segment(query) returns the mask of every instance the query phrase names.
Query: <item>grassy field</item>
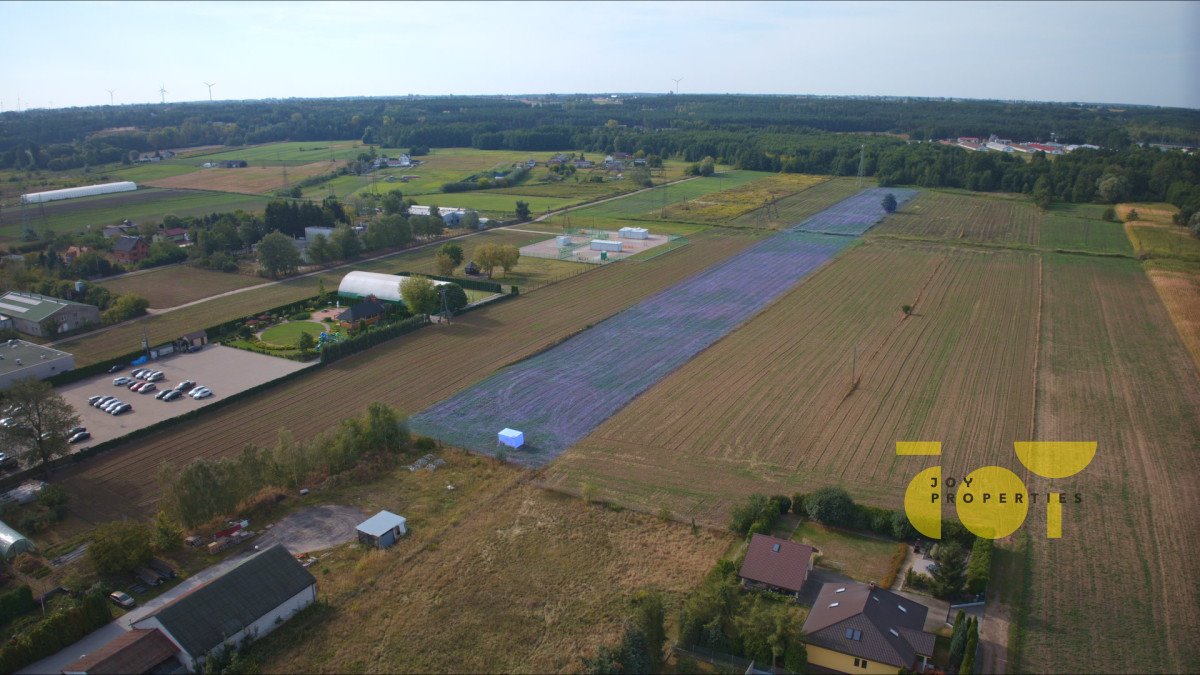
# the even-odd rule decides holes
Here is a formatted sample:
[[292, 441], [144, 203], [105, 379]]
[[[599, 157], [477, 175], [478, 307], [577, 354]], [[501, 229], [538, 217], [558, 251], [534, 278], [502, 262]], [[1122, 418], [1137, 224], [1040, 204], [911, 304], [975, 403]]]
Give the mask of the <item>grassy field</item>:
[[629, 512], [619, 512], [524, 485], [515, 469], [447, 450], [448, 464], [434, 472], [397, 470], [382, 480], [342, 491], [340, 496], [369, 512], [382, 507], [406, 515], [410, 534], [389, 551], [367, 552], [353, 546], [338, 548], [314, 567], [322, 605], [295, 618], [255, 645], [250, 654], [265, 672], [574, 672], [599, 645], [618, 641], [630, 594], [648, 586], [663, 591], [670, 614], [699, 580], [728, 545], [730, 537], [704, 529], [693, 535], [688, 526]]
[[418, 200], [423, 205], [435, 205], [448, 207], [474, 209], [480, 212], [486, 217], [512, 218], [515, 211], [516, 200], [521, 200], [527, 202], [534, 217], [549, 211], [560, 209], [584, 201], [579, 198], [539, 197], [540, 196], [527, 197], [518, 195], [497, 193], [491, 189], [471, 192], [450, 194], [442, 193], [421, 196]]
[[285, 176], [281, 167], [252, 166], [241, 168], [207, 168], [176, 175], [145, 181], [148, 185], [165, 188], [205, 190], [249, 194], [269, 194], [281, 189], [287, 184], [291, 184], [309, 177], [332, 172], [338, 168], [338, 164], [328, 161], [319, 161], [290, 167]]
[[781, 199], [769, 208], [758, 208], [722, 224], [723, 226], [769, 229], [779, 229], [792, 226], [826, 208], [831, 204], [856, 194], [863, 188], [876, 186], [874, 181], [866, 182], [860, 187], [857, 178], [834, 177], [795, 194]]
[[98, 284], [117, 294], [133, 293], [147, 299], [154, 310], [172, 307], [236, 289], [267, 283], [267, 279], [242, 274], [213, 271], [187, 265], [178, 265], [149, 270], [102, 282]]
[[1190, 234], [1188, 229], [1170, 224], [1144, 224], [1140, 222], [1125, 223], [1123, 234], [1127, 235], [1127, 244], [1131, 243], [1138, 253], [1146, 257], [1176, 259], [1200, 263], [1200, 240]]
[[671, 220], [719, 224], [727, 222], [770, 203], [802, 192], [828, 180], [828, 177], [802, 174], [778, 174], [725, 190], [681, 202], [674, 203], [662, 210], [662, 217]]
[[301, 335], [306, 334], [310, 335], [315, 341], [321, 333], [326, 330], [326, 325], [313, 321], [289, 321], [269, 328], [262, 332], [260, 339], [264, 342], [280, 346], [296, 346]]
[[114, 170], [105, 175], [113, 181], [133, 181], [139, 184], [149, 181], [173, 177], [199, 171], [201, 162], [197, 160], [189, 160], [171, 159], [158, 162], [138, 164]]
[[[278, 429], [286, 426], [302, 437], [330, 428], [347, 417], [359, 414], [371, 401], [382, 401], [408, 412], [419, 411], [479, 381], [500, 368], [537, 352], [606, 317], [733, 255], [754, 241], [746, 236], [716, 235], [699, 237], [687, 248], [647, 263], [588, 266], [591, 272], [464, 315], [447, 325], [437, 325], [385, 343], [195, 421], [126, 445], [81, 464], [61, 478], [72, 494], [78, 517], [92, 521], [152, 513], [156, 499], [155, 471], [166, 460], [181, 466], [191, 458], [239, 452], [246, 442], [271, 444]], [[181, 334], [183, 326], [167, 329], [160, 324], [204, 305], [148, 319], [152, 344]], [[118, 350], [134, 349], [142, 334], [137, 321], [127, 326]], [[243, 316], [268, 306], [259, 299], [250, 310], [235, 311], [223, 306], [241, 296], [230, 296], [215, 306], [221, 315]], [[315, 280], [307, 280], [299, 295], [314, 291]], [[212, 323], [193, 319], [191, 326]]]
[[[136, 191], [53, 202], [40, 207], [28, 207], [27, 214], [34, 229], [39, 232], [46, 228], [55, 231], [82, 231], [89, 225], [96, 228], [119, 223], [124, 219], [130, 219], [138, 223], [148, 222], [157, 223], [166, 215], [186, 216], [241, 209], [249, 211], [262, 210], [267, 201], [264, 197], [230, 193], [141, 188]], [[0, 216], [0, 241], [9, 241], [20, 238], [22, 233], [21, 215], [18, 209], [5, 208]]]
[[188, 160], [195, 164], [233, 160], [245, 160], [252, 166], [302, 165], [317, 162], [328, 162], [331, 158], [337, 161], [352, 160], [368, 149], [357, 141], [305, 141], [303, 142], [283, 142], [237, 148], [224, 149], [217, 152], [195, 155]]
[[891, 557], [896, 549], [896, 543], [841, 530], [832, 529], [804, 519], [798, 526], [791, 538], [795, 541], [815, 546], [822, 553], [817, 565], [833, 570], [862, 582], [879, 582], [889, 573]]
[[[532, 159], [543, 162], [555, 153], [500, 150], [479, 150], [468, 148], [434, 148], [428, 155], [417, 158], [423, 163], [418, 167], [382, 169], [375, 172], [376, 183], [372, 186], [369, 182], [371, 177], [344, 177], [335, 182], [334, 186], [339, 196], [343, 196], [343, 191], [352, 196], [359, 192], [373, 191], [382, 194], [392, 190], [400, 190], [406, 197], [411, 196], [420, 204], [427, 204], [426, 200], [417, 195], [444, 195], [448, 199], [463, 193], [447, 194], [441, 192], [442, 185], [462, 180], [471, 175], [489, 170], [500, 165], [507, 166], [515, 162]], [[536, 176], [546, 171], [545, 167], [537, 167], [528, 181], [536, 181]], [[419, 176], [407, 182], [399, 182], [398, 178], [403, 175]], [[384, 149], [389, 156], [394, 156], [403, 151]], [[396, 182], [385, 182], [388, 176], [398, 177]], [[322, 186], [327, 193], [328, 187]]]
[[1055, 204], [1043, 216], [1040, 226], [1039, 246], [1045, 249], [1056, 250], [1063, 250], [1132, 255], [1134, 251], [1130, 244], [1120, 223], [1108, 222], [1101, 219], [1099, 213], [1089, 205]]
[[698, 178], [613, 201], [600, 204], [575, 212], [576, 217], [585, 218], [591, 216], [617, 218], [643, 218], [656, 219], [660, 217], [661, 210], [675, 204], [732, 188], [774, 175], [762, 172], [740, 171], [728, 171], [705, 178]]
[[1115, 210], [1120, 220], [1126, 221], [1131, 210], [1136, 210], [1138, 214], [1137, 222], [1170, 225], [1174, 224], [1173, 217], [1179, 213], [1179, 208], [1171, 203], [1123, 203], [1115, 205]]

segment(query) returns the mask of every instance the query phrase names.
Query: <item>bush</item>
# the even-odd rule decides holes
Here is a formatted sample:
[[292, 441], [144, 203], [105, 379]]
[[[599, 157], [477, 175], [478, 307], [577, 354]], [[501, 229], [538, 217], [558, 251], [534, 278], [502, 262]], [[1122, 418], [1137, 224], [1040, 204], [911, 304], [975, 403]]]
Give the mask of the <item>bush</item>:
[[970, 558], [966, 572], [966, 590], [972, 594], [980, 594], [985, 592], [990, 579], [990, 573], [992, 553], [994, 543], [991, 539], [983, 537], [977, 537], [972, 547]]
[[802, 516], [802, 517], [806, 515], [804, 499], [805, 499], [805, 495], [801, 493], [797, 493], [792, 496], [792, 509], [794, 514]]
[[421, 436], [414, 441], [414, 448], [417, 452], [428, 453], [437, 450], [438, 446], [437, 441], [431, 437]]
[[151, 556], [151, 544], [154, 534], [149, 524], [138, 521], [114, 521], [102, 524], [93, 531], [93, 539], [87, 550], [87, 554], [97, 572], [104, 574], [114, 574], [127, 573], [148, 561]]
[[771, 500], [777, 504], [779, 508], [779, 513], [783, 515], [787, 514], [791, 509], [792, 505], [792, 501], [789, 497], [782, 495], [772, 495]]
[[907, 544], [902, 543], [898, 543], [895, 551], [889, 561], [889, 566], [888, 571], [878, 584], [885, 589], [889, 589], [893, 586], [902, 566], [907, 556], [908, 550]]
[[856, 513], [854, 502], [844, 489], [836, 487], [826, 487], [804, 497], [804, 502], [807, 515], [813, 521], [827, 525], [847, 527], [853, 526]]
[[760, 533], [766, 534], [771, 532], [780, 513], [779, 503], [761, 494], [751, 494], [745, 503], [733, 509], [729, 527], [731, 531], [743, 535]]
[[6, 624], [12, 620], [33, 610], [36, 606], [30, 587], [26, 584], [0, 595], [0, 625]]
[[111, 621], [111, 615], [104, 594], [95, 590], [67, 607], [57, 610], [22, 635], [15, 636], [0, 649], [0, 672], [14, 672], [33, 662], [51, 655], [72, 644], [93, 631]]
[[312, 315], [307, 311], [302, 311], [289, 315], [288, 319], [292, 321], [299, 321], [308, 320]]

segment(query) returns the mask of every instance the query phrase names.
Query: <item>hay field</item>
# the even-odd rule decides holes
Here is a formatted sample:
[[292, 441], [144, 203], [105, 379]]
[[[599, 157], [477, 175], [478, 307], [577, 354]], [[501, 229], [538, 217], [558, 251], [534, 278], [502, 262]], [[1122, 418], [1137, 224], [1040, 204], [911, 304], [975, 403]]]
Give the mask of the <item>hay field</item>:
[[236, 273], [227, 273], [186, 265], [175, 265], [131, 274], [98, 283], [115, 294], [134, 293], [149, 300], [151, 309], [160, 309], [172, 307], [236, 289], [268, 283], [267, 279]]
[[[147, 184], [155, 187], [226, 192], [246, 194], [267, 194], [283, 188], [285, 183], [282, 167], [264, 166], [249, 166], [241, 168], [213, 168], [201, 169], [187, 173], [145, 181]], [[308, 177], [331, 172], [337, 168], [337, 164], [327, 160], [293, 166], [287, 169], [287, 182], [295, 182]]]
[[284, 165], [293, 166], [321, 162], [328, 162], [331, 158], [337, 161], [351, 160], [367, 150], [359, 141], [345, 140], [341, 141], [315, 141], [281, 142], [235, 148], [223, 147], [214, 152], [188, 155], [193, 165], [211, 161], [216, 162], [228, 160], [244, 160], [254, 166], [277, 166]]
[[669, 220], [709, 223], [723, 223], [761, 207], [768, 203], [802, 192], [828, 180], [830, 177], [801, 174], [778, 174], [736, 187], [672, 204], [662, 210], [661, 216]]
[[[408, 489], [384, 505], [417, 518], [410, 521], [411, 534], [389, 551], [368, 553], [347, 546], [320, 562], [330, 573], [318, 575], [319, 595], [330, 609], [302, 614], [254, 646], [251, 654], [265, 672], [574, 672], [599, 645], [618, 641], [630, 594], [651, 585], [663, 591], [670, 615], [729, 545], [730, 537], [704, 529], [694, 536], [688, 526], [640, 514], [615, 511], [515, 482], [512, 469], [494, 469], [495, 477], [477, 479], [456, 465], [473, 460], [452, 454], [450, 464], [433, 473], [400, 471], [394, 480]], [[439, 508], [411, 508], [414, 477], [430, 484], [447, 503]], [[469, 493], [456, 500], [445, 499], [447, 481], [459, 486]]]
[[1199, 370], [1200, 368], [1200, 268], [1174, 270], [1170, 269], [1151, 269], [1146, 271], [1162, 302]]
[[[731, 235], [698, 236], [689, 247], [646, 263], [589, 266], [593, 271], [461, 316], [448, 325], [436, 325], [380, 345], [257, 396], [166, 432], [139, 440], [84, 462], [61, 478], [72, 493], [77, 515], [90, 522], [111, 519], [123, 514], [143, 516], [153, 512], [158, 493], [154, 477], [158, 466], [167, 460], [179, 466], [198, 456], [220, 456], [238, 452], [247, 443], [271, 444], [279, 428], [286, 427], [303, 437], [335, 426], [340, 420], [360, 414], [370, 402], [381, 401], [407, 412], [419, 411], [481, 380], [501, 368], [555, 344], [590, 325], [737, 253], [755, 241], [750, 237]], [[140, 340], [139, 322], [134, 322], [125, 340]], [[195, 308], [154, 317], [165, 319]], [[178, 330], [165, 333], [174, 338]]]
[[574, 215], [580, 218], [586, 218], [591, 216], [602, 217], [636, 219], [640, 218], [655, 219], [662, 217], [662, 210], [674, 204], [736, 187], [758, 180], [777, 175], [772, 173], [736, 170], [719, 173], [709, 177], [692, 179], [640, 193], [621, 199], [607, 202], [576, 211]]

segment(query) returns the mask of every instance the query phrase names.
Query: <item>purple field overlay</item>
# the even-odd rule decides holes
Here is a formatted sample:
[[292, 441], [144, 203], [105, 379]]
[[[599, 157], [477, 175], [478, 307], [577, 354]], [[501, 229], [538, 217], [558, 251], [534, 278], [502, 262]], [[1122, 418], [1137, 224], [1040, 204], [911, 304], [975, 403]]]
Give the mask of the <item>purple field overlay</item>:
[[[481, 454], [494, 455], [505, 449], [507, 459], [526, 466], [544, 466], [639, 395], [757, 313], [825, 263], [886, 215], [881, 204], [884, 194], [891, 192], [901, 205], [916, 193], [910, 190], [868, 189], [737, 255], [614, 316], [548, 350], [505, 369], [409, 419], [411, 430]], [[497, 433], [507, 426], [524, 432], [526, 445], [517, 450], [507, 449], [497, 443]]]

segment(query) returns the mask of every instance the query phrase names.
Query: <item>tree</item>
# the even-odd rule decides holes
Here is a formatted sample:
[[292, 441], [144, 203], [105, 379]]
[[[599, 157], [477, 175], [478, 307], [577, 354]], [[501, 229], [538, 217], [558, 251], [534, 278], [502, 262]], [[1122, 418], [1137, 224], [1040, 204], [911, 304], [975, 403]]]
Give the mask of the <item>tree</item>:
[[650, 658], [650, 672], [656, 672], [661, 668], [663, 651], [667, 638], [665, 626], [665, 611], [663, 599], [660, 593], [652, 591], [643, 590], [635, 593], [632, 599], [633, 623], [645, 638], [646, 648]]
[[1140, 215], [1136, 209], [1130, 209], [1126, 216], [1125, 221], [1128, 222], [1134, 222], [1140, 219]]
[[845, 526], [851, 522], [855, 514], [855, 506], [853, 500], [844, 489], [836, 487], [824, 487], [805, 497], [804, 502], [808, 517], [817, 522], [828, 525]]
[[358, 256], [362, 250], [362, 243], [359, 238], [357, 232], [348, 226], [341, 226], [335, 230], [330, 240], [331, 245], [338, 255], [339, 259], [344, 260], [349, 260]]
[[300, 255], [291, 238], [275, 230], [264, 237], [259, 244], [258, 253], [259, 263], [272, 279], [282, 274], [287, 275], [295, 272], [300, 262]]
[[440, 296], [434, 285], [428, 278], [420, 276], [412, 276], [400, 283], [400, 294], [405, 304], [413, 314], [430, 314], [436, 312], [440, 305]]
[[715, 172], [715, 160], [710, 156], [706, 156], [700, 161], [698, 168], [698, 175], [705, 177], [711, 177]]
[[910, 304], [903, 304], [901, 307], [903, 313], [907, 316], [912, 314], [913, 310], [913, 306]]
[[302, 352], [308, 352], [313, 350], [316, 344], [315, 340], [309, 332], [302, 332], [297, 341], [297, 348]]
[[467, 210], [463, 215], [461, 221], [461, 226], [466, 229], [471, 230], [478, 229], [480, 225], [480, 218], [478, 212], [474, 210]]
[[448, 276], [452, 274], [456, 265], [451, 257], [443, 252], [439, 251], [435, 256], [434, 262], [439, 275], [444, 276]]
[[184, 533], [182, 527], [165, 512], [160, 510], [154, 518], [153, 549], [160, 552], [167, 552], [177, 550], [182, 546], [184, 539]]
[[149, 306], [149, 300], [131, 293], [119, 296], [101, 315], [102, 324], [111, 325], [144, 314]]
[[530, 220], [531, 213], [530, 208], [528, 203], [519, 199], [515, 205], [515, 214], [518, 221], [522, 222]]
[[1048, 209], [1052, 202], [1052, 196], [1049, 181], [1047, 177], [1043, 175], [1036, 182], [1032, 194], [1032, 200], [1036, 206], [1043, 210]]
[[385, 214], [390, 215], [405, 214], [407, 211], [407, 206], [403, 198], [401, 190], [391, 190], [382, 197], [381, 206]]
[[972, 617], [970, 621], [964, 653], [959, 670], [959, 675], [972, 675], [973, 671], [974, 657], [977, 650], [978, 636], [978, 623], [976, 618]]
[[306, 254], [309, 262], [317, 264], [325, 264], [335, 259], [336, 251], [324, 234], [318, 233], [313, 237], [313, 241], [309, 243], [306, 249]]
[[439, 292], [444, 294], [447, 306], [451, 312], [456, 312], [460, 310], [469, 303], [469, 299], [464, 289], [459, 285], [452, 283], [448, 283], [438, 287]]
[[27, 378], [14, 383], [4, 395], [4, 401], [16, 409], [10, 415], [15, 421], [14, 425], [0, 427], [0, 439], [6, 447], [11, 448], [30, 465], [41, 465], [48, 474], [48, 463], [56, 457], [65, 455], [69, 448], [67, 430], [80, 425], [81, 421], [74, 408], [55, 392], [49, 383], [33, 378]]
[[464, 257], [464, 252], [462, 246], [455, 242], [449, 242], [439, 247], [439, 252], [445, 254], [450, 257], [456, 267], [462, 264]]
[[961, 663], [966, 644], [969, 625], [969, 619], [963, 611], [959, 610], [956, 614], [949, 648], [948, 661], [952, 664]]
[[895, 212], [897, 208], [897, 201], [892, 193], [887, 193], [882, 200], [882, 206], [885, 211], [890, 214]]
[[1191, 215], [1187, 222], [1187, 226], [1194, 237], [1200, 238], [1200, 211], [1197, 211]]
[[962, 594], [965, 583], [965, 567], [966, 553], [962, 546], [956, 542], [943, 540], [934, 558], [937, 564], [931, 573], [933, 580], [932, 588], [934, 596], [940, 599], [953, 599]]
[[131, 572], [135, 568], [146, 563], [152, 555], [151, 544], [153, 533], [151, 526], [143, 521], [126, 521], [105, 522], [94, 529], [92, 540], [87, 550], [87, 554], [96, 571], [102, 574], [119, 574]]
[[496, 266], [502, 267], [507, 274], [516, 264], [520, 254], [517, 247], [511, 245], [483, 244], [476, 249], [472, 258], [486, 274], [490, 279]]

